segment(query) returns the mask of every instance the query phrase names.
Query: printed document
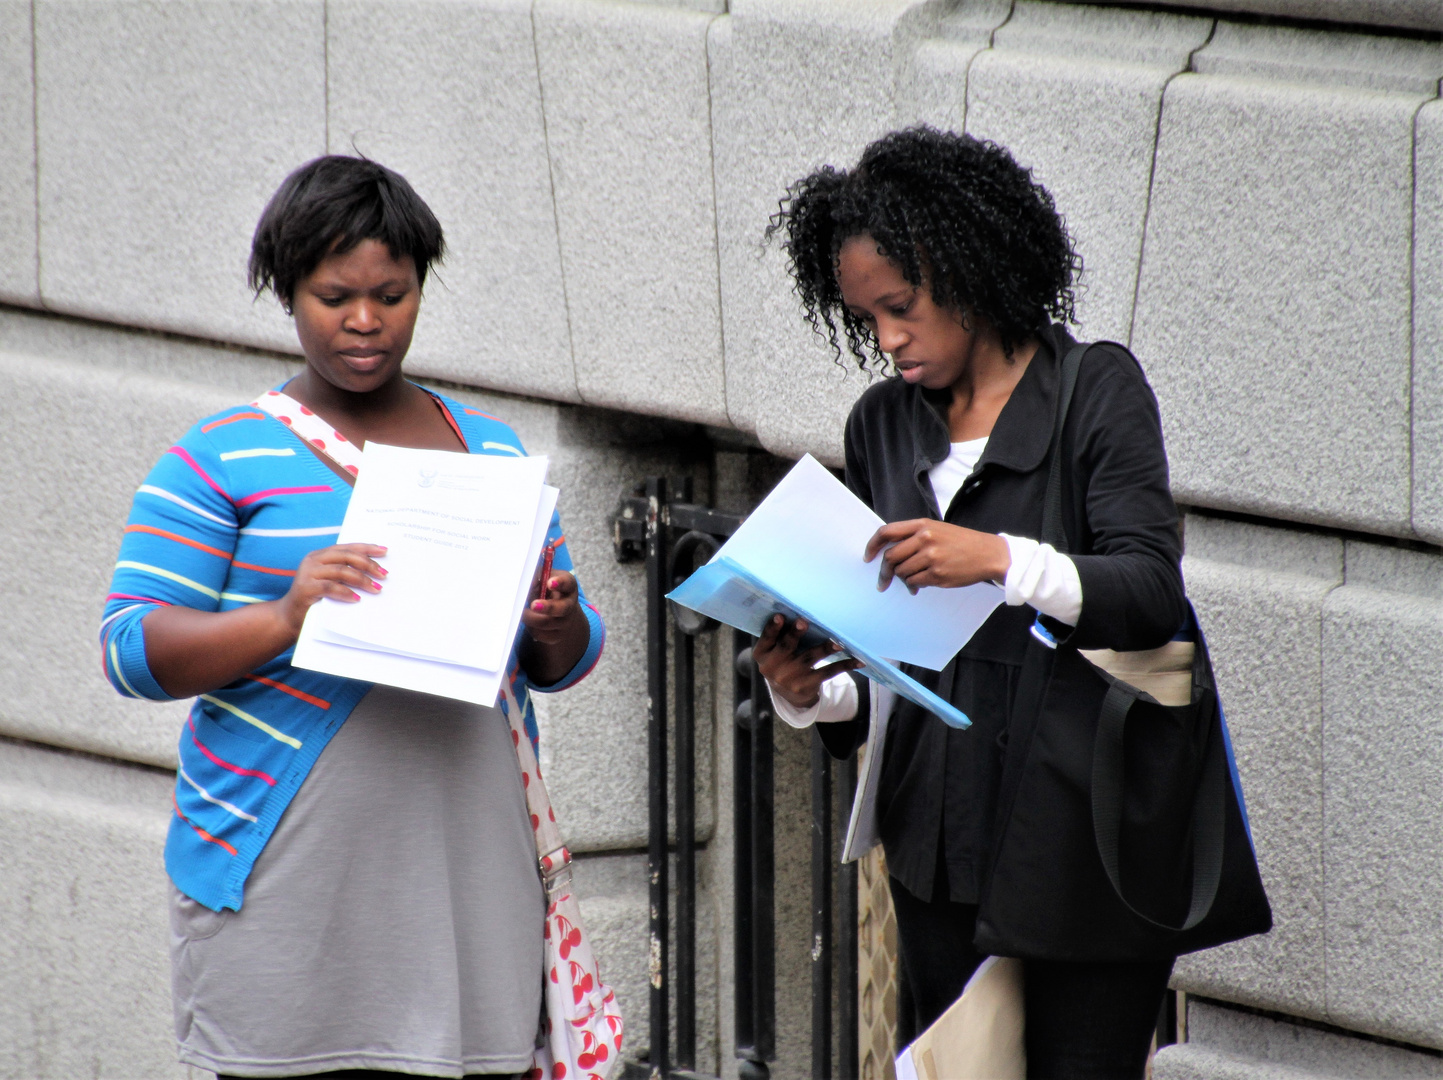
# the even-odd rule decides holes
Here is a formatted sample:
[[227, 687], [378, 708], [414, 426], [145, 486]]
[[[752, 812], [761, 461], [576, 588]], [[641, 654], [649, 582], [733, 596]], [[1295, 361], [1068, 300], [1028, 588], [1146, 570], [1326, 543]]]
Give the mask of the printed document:
[[496, 701], [558, 493], [545, 484], [546, 457], [517, 458], [410, 449], [368, 443], [338, 542], [379, 544], [389, 549], [378, 561], [389, 571], [380, 594], [365, 594], [354, 604], [322, 599], [309, 612], [293, 657], [296, 666], [491, 705]]

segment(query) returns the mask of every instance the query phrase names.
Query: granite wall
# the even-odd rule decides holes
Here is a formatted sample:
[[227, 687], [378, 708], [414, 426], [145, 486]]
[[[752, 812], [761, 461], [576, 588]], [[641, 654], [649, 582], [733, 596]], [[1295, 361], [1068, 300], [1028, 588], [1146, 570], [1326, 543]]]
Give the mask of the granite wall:
[[[1158, 390], [1179, 502], [1188, 505], [1186, 575], [1214, 651], [1278, 927], [1272, 935], [1183, 960], [1177, 987], [1259, 1013], [1199, 1004], [1188, 1042], [1159, 1057], [1159, 1077], [1399, 1075], [1443, 1045], [1443, 345], [1443, 9], [1433, 0], [1225, 0], [1111, 7], [1016, 0], [140, 0], [0, 0], [0, 305], [0, 538], [0, 972], [0, 1077], [171, 1076], [159, 849], [178, 710], [118, 700], [99, 678], [91, 635], [130, 491], [159, 451], [197, 416], [244, 398], [295, 370], [296, 339], [276, 304], [249, 296], [243, 271], [251, 229], [268, 195], [293, 166], [323, 152], [362, 152], [404, 171], [445, 223], [453, 253], [429, 287], [410, 367], [509, 418], [531, 448], [551, 454], [579, 567], [613, 629], [596, 676], [546, 710], [544, 740], [555, 799], [583, 861], [582, 887], [638, 1036], [645, 1031], [644, 676], [640, 571], [611, 562], [607, 517], [622, 488], [653, 472], [692, 476], [710, 497], [724, 489], [728, 453], [839, 458], [841, 418], [866, 381], [838, 365], [797, 316], [779, 252], [760, 236], [787, 184], [822, 162], [849, 163], [871, 137], [920, 119], [1004, 142], [1053, 192], [1086, 257], [1081, 332], [1129, 342]], [[708, 739], [701, 832], [726, 848]], [[725, 1063], [730, 1038], [723, 993], [704, 1036]], [[727, 878], [722, 858], [708, 865], [708, 903], [722, 911]], [[708, 979], [726, 981], [724, 931], [716, 930]], [[800, 1036], [779, 1073], [805, 1072]]]

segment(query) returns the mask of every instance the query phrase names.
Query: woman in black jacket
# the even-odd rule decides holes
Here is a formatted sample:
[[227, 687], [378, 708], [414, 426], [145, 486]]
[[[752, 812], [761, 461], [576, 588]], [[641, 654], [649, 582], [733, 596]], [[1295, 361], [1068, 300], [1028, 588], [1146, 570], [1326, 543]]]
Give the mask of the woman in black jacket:
[[[781, 234], [806, 317], [841, 356], [842, 342], [863, 368], [892, 366], [894, 374], [868, 388], [851, 411], [845, 435], [846, 484], [885, 521], [865, 552], [879, 561], [879, 588], [898, 575], [910, 589], [1003, 583], [1008, 604], [999, 608], [943, 673], [908, 669], [973, 719], [970, 730], [954, 730], [910, 702], [898, 702], [890, 724], [878, 794], [878, 818], [897, 916], [905, 985], [916, 1015], [900, 1017], [904, 1034], [925, 1029], [959, 994], [983, 956], [973, 944], [991, 863], [1006, 739], [1032, 623], [1079, 649], [1145, 650], [1165, 644], [1187, 619], [1178, 527], [1156, 401], [1138, 364], [1120, 347], [1093, 347], [1081, 367], [1063, 435], [1063, 515], [1070, 556], [1038, 542], [1062, 359], [1074, 343], [1062, 325], [1074, 316], [1073, 277], [1081, 265], [1049, 194], [999, 146], [918, 127], [889, 135], [869, 146], [853, 170], [821, 169], [792, 186], [768, 232]], [[1027, 1072], [1045, 1078], [1140, 1078], [1173, 960], [1121, 961], [1088, 944], [1085, 926], [1065, 959], [1026, 959]], [[848, 674], [849, 660], [815, 669], [823, 651], [797, 649], [804, 624], [785, 625], [778, 615], [754, 650], [780, 716], [799, 727], [816, 721], [830, 751], [844, 757], [866, 737], [866, 693]]]

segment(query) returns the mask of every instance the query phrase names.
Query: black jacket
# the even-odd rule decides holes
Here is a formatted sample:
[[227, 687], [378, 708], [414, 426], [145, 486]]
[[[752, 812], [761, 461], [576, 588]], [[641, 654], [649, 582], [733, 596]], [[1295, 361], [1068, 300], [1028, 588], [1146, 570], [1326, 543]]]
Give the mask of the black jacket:
[[[1083, 610], [1075, 630], [1054, 624], [1061, 637], [1080, 648], [1147, 649], [1169, 640], [1187, 619], [1177, 512], [1170, 493], [1160, 420], [1154, 395], [1136, 361], [1124, 349], [1093, 348], [1082, 365], [1061, 446], [1064, 457], [1063, 518], [1082, 586]], [[1030, 607], [999, 607], [943, 674], [909, 666], [908, 672], [960, 708], [974, 723], [969, 730], [953, 730], [911, 702], [899, 701], [889, 729], [878, 795], [878, 818], [890, 873], [918, 898], [976, 903], [989, 860], [1006, 733], [1034, 613]], [[1055, 410], [1059, 359], [1074, 342], [1060, 326], [1040, 331], [1041, 345], [996, 423], [982, 457], [943, 515], [936, 506], [927, 471], [950, 452], [945, 413], [951, 392], [931, 392], [892, 377], [869, 388], [852, 409], [845, 433], [846, 483], [886, 522], [928, 517], [987, 532], [1038, 538]], [[830, 751], [844, 757], [866, 736], [866, 715], [853, 722], [818, 726]]]

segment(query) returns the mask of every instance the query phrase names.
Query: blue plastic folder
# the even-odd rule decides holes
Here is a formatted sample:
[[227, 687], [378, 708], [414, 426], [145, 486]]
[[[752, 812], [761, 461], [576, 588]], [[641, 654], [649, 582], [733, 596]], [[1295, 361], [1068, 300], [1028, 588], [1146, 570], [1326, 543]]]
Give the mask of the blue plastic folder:
[[777, 594], [764, 583], [728, 557], [720, 556], [699, 569], [667, 596], [670, 600], [758, 637], [767, 621], [778, 612], [790, 619], [801, 617], [842, 646], [844, 651], [864, 663], [863, 674], [936, 715], [951, 727], [967, 728], [972, 723], [966, 715], [909, 676], [894, 664], [859, 647], [834, 632], [806, 611]]
[[900, 670], [899, 661], [941, 671], [1004, 599], [1004, 590], [988, 582], [960, 588], [924, 587], [913, 594], [895, 577], [886, 589], [878, 589], [879, 561], [864, 562], [865, 547], [883, 521], [825, 468], [809, 455], [803, 457], [709, 562], [669, 595], [673, 601], [757, 636], [774, 613], [803, 618], [865, 665], [861, 670], [879, 684], [927, 709], [952, 726], [966, 728], [970, 722], [965, 715]]

